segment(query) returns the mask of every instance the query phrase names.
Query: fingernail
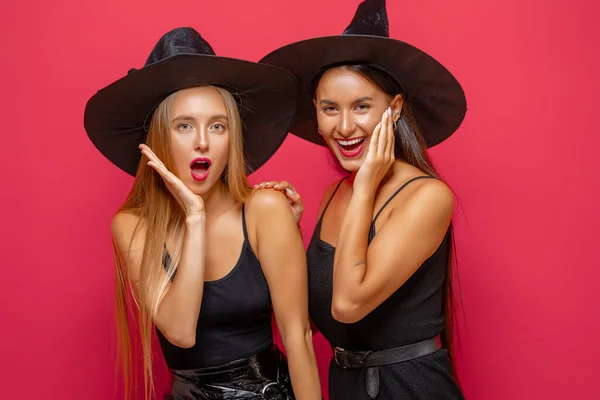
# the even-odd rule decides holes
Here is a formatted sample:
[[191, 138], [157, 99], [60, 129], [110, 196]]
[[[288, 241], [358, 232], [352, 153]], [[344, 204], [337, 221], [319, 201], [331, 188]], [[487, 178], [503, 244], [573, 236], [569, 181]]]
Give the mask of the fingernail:
[[286, 188], [286, 191], [288, 195], [293, 195], [294, 193], [290, 188]]
[[274, 188], [274, 189], [278, 189], [279, 187], [279, 185], [275, 185]]

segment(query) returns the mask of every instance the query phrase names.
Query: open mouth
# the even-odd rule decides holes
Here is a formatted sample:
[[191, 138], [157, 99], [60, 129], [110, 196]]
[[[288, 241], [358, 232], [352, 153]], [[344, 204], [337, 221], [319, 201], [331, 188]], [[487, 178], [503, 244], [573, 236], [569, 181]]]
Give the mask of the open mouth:
[[365, 144], [366, 137], [357, 137], [359, 138], [345, 139], [335, 139], [341, 154], [345, 157], [355, 157], [361, 154]]
[[207, 158], [195, 158], [190, 165], [191, 174], [193, 178], [197, 181], [202, 181], [206, 179], [208, 175], [211, 164], [210, 160]]

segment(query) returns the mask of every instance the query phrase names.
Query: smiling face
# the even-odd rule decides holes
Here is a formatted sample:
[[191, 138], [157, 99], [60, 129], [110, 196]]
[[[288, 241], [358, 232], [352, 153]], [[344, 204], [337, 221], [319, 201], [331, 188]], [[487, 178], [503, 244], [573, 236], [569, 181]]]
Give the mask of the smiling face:
[[314, 104], [316, 108], [319, 131], [343, 168], [348, 171], [357, 171], [364, 161], [373, 130], [380, 121], [383, 113], [390, 105], [398, 114], [402, 103], [400, 94], [395, 97], [386, 93], [381, 89], [358, 72], [354, 71], [347, 67], [342, 66], [327, 70], [321, 77], [315, 92]]

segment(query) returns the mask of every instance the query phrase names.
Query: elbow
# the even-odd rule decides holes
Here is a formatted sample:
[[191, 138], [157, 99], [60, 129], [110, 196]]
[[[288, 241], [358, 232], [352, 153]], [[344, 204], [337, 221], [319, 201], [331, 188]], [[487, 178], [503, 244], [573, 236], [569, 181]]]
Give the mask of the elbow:
[[159, 304], [159, 309], [153, 320], [154, 324], [160, 331], [166, 340], [175, 346], [186, 349], [194, 347], [196, 343], [197, 326], [198, 318], [198, 313], [194, 318], [190, 316], [194, 314], [187, 315], [174, 312], [164, 303]]
[[196, 342], [196, 332], [163, 332], [163, 334], [168, 341], [175, 346], [182, 348], [187, 349], [194, 347]]
[[366, 316], [362, 312], [361, 307], [356, 303], [347, 298], [343, 298], [340, 296], [334, 296], [333, 298], [331, 310], [332, 316], [336, 321], [343, 323], [349, 324], [357, 322]]

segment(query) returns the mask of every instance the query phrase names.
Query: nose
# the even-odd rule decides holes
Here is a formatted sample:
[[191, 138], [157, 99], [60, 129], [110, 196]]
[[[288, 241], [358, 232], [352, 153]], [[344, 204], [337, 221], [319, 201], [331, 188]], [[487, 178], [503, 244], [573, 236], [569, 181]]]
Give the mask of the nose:
[[341, 113], [341, 118], [340, 122], [337, 127], [338, 132], [344, 137], [348, 137], [352, 135], [356, 128], [356, 125], [350, 112], [345, 111]]
[[206, 128], [202, 126], [197, 132], [197, 134], [195, 140], [195, 150], [199, 151], [204, 152], [208, 150], [208, 133]]

